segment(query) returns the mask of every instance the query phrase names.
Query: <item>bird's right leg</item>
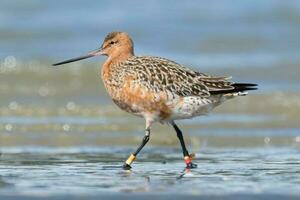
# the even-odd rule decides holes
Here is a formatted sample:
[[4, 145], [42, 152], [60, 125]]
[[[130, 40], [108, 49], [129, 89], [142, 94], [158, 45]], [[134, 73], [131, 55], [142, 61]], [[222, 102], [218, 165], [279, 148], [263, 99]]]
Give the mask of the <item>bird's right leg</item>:
[[150, 124], [148, 123], [146, 123], [145, 137], [144, 135], [142, 142], [135, 152], [128, 157], [128, 158], [125, 162], [123, 166], [123, 169], [127, 170], [131, 169], [131, 165], [136, 158], [136, 157], [138, 154], [147, 143], [149, 141], [150, 137]]

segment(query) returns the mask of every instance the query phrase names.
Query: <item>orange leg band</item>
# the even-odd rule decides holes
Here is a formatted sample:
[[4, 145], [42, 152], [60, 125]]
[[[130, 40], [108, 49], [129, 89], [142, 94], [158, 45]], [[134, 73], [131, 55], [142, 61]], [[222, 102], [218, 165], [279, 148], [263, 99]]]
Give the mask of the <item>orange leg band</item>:
[[185, 156], [184, 159], [185, 163], [188, 164], [192, 162], [192, 158], [189, 156]]

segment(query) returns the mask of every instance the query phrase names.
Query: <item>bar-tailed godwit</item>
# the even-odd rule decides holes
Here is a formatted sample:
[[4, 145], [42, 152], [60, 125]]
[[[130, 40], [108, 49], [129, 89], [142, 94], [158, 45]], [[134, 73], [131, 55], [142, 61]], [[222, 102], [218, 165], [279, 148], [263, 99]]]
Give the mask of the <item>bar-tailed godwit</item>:
[[149, 140], [150, 136], [150, 127], [154, 122], [158, 122], [171, 124], [176, 132], [182, 148], [184, 160], [187, 168], [194, 168], [198, 166], [192, 162], [192, 157], [189, 153], [185, 145], [183, 136], [181, 131], [175, 123], [175, 120], [186, 119], [206, 114], [214, 108], [226, 100], [238, 96], [246, 95], [246, 90], [255, 90], [257, 85], [246, 83], [237, 83], [231, 82], [229, 77], [214, 77], [188, 68], [175, 62], [161, 57], [143, 56], [135, 56], [133, 42], [127, 33], [123, 32], [112, 32], [106, 36], [102, 45], [99, 49], [91, 52], [84, 56], [78, 57], [54, 64], [56, 66], [76, 61], [95, 56], [102, 55], [108, 56], [102, 67], [101, 76], [107, 91], [113, 100], [121, 109], [145, 119], [145, 135], [140, 145], [135, 152], [128, 157], [123, 166], [124, 169], [130, 169], [133, 161], [135, 160], [137, 155]]

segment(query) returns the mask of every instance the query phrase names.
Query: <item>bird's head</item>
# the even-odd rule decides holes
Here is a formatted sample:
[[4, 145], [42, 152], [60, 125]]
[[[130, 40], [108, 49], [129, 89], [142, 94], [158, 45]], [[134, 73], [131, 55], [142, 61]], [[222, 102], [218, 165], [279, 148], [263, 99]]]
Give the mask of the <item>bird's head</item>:
[[133, 55], [134, 55], [133, 41], [132, 40], [126, 32], [110, 32], [105, 38], [101, 47], [85, 55], [78, 57], [70, 59], [57, 63], [53, 64], [54, 66], [59, 65], [65, 64], [96, 56], [103, 55], [110, 56], [108, 57], [115, 58], [121, 57], [123, 58], [127, 58]]
[[132, 40], [126, 32], [110, 32], [105, 38], [101, 47], [102, 51], [102, 54], [105, 55], [114, 57], [120, 54], [125, 53], [133, 54], [133, 42]]

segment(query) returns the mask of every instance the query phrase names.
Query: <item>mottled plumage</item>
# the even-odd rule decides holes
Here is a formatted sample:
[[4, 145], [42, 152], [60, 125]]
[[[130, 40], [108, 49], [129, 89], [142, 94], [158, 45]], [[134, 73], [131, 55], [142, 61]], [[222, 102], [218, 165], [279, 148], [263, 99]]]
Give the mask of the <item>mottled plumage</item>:
[[231, 82], [229, 77], [213, 77], [200, 72], [195, 71], [170, 60], [164, 58], [147, 56], [134, 56], [134, 49], [133, 42], [127, 33], [123, 32], [112, 32], [106, 36], [100, 49], [89, 53], [87, 55], [67, 60], [53, 65], [59, 65], [99, 55], [109, 56], [101, 68], [101, 77], [108, 92], [114, 102], [122, 109], [128, 112], [145, 118], [146, 124], [145, 135], [141, 144], [138, 148], [126, 161], [123, 166], [124, 169], [130, 169], [132, 163], [140, 151], [148, 141], [150, 137], [150, 128], [153, 122], [171, 123], [176, 132], [180, 142], [183, 151], [184, 159], [188, 168], [193, 168], [197, 166], [192, 163], [192, 157], [188, 152], [185, 146], [182, 133], [173, 120], [190, 118], [201, 115], [206, 114], [214, 108], [226, 100], [234, 97], [247, 94], [243, 91], [256, 89], [256, 84], [238, 83]]
[[244, 88], [239, 91], [230, 92], [235, 89], [235, 84], [229, 81], [229, 77], [213, 77], [190, 69], [170, 60], [158, 57], [142, 56], [133, 56], [123, 61], [110, 66], [111, 70], [109, 75], [110, 79], [104, 79], [105, 85], [115, 103], [125, 110], [138, 115], [151, 117], [151, 121], [169, 122], [175, 119], [180, 119], [189, 118], [198, 115], [205, 114], [228, 98], [238, 95], [242, 91], [247, 89], [252, 84], [248, 84]]

